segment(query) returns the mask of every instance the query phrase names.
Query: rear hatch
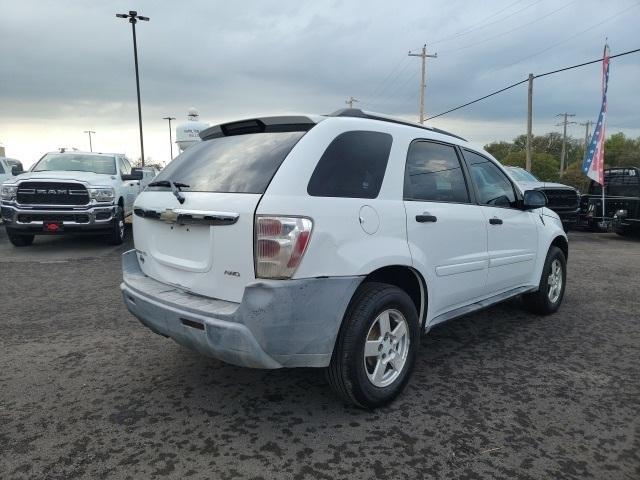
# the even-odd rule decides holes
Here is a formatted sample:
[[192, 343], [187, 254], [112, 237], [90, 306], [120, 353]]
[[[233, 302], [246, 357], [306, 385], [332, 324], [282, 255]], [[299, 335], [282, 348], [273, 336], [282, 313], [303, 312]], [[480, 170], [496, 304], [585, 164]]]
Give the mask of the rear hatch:
[[254, 268], [254, 214], [261, 198], [274, 174], [291, 150], [313, 123], [304, 123], [272, 129], [260, 119], [212, 127], [209, 135], [203, 134], [204, 141], [190, 148], [170, 163], [136, 200], [134, 210], [134, 241], [144, 273], [161, 282], [179, 287], [195, 294], [236, 302], [241, 301], [245, 285], [255, 279]]

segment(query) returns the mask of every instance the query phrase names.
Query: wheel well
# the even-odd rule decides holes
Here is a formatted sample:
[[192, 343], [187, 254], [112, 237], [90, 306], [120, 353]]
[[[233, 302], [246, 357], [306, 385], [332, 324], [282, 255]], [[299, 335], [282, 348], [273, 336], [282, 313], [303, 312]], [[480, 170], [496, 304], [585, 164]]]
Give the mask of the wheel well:
[[550, 245], [558, 247], [559, 249], [563, 251], [565, 258], [565, 260], [568, 260], [569, 249], [567, 240], [563, 237], [561, 236], [557, 236]]
[[396, 286], [406, 292], [412, 300], [418, 313], [421, 325], [423, 327], [426, 316], [427, 301], [428, 296], [425, 282], [421, 275], [411, 267], [398, 265], [386, 266], [372, 272], [365, 278], [364, 282], [380, 282]]

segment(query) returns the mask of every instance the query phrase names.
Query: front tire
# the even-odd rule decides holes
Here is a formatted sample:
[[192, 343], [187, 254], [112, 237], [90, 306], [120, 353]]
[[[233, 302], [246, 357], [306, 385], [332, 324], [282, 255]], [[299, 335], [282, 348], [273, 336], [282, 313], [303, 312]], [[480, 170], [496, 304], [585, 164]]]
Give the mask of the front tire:
[[122, 207], [118, 206], [116, 211], [109, 235], [108, 236], [108, 243], [111, 245], [121, 245], [124, 240], [125, 229], [124, 214]]
[[345, 315], [329, 367], [326, 372], [329, 383], [336, 393], [345, 400], [358, 406], [366, 408], [376, 408], [389, 403], [401, 393], [409, 380], [415, 361], [420, 339], [420, 326], [415, 306], [410, 297], [402, 290], [394, 286], [382, 283], [366, 282], [358, 289]]
[[542, 315], [548, 315], [556, 312], [560, 306], [562, 302], [566, 286], [566, 259], [564, 253], [557, 247], [551, 246], [548, 252], [543, 269], [538, 291], [523, 295], [524, 304], [532, 312]]
[[10, 242], [17, 247], [24, 247], [29, 246], [34, 242], [35, 235], [28, 235], [16, 234], [11, 232], [7, 230], [7, 234]]

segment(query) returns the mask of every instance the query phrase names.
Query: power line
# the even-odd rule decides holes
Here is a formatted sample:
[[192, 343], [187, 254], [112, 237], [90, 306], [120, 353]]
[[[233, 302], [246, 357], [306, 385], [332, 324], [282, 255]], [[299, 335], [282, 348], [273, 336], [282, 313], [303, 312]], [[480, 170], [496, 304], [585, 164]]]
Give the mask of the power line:
[[[430, 43], [430, 44], [434, 44], [439, 43], [463, 36], [476, 30], [483, 28], [496, 22], [491, 23], [487, 24], [486, 21], [494, 17], [507, 10], [513, 6], [517, 4], [522, 2], [524, 0], [518, 0], [514, 2], [492, 14], [480, 21], [473, 25], [468, 29], [460, 31], [455, 34], [442, 38]], [[538, 0], [538, 1], [524, 8], [524, 9], [528, 8], [542, 0]], [[504, 18], [496, 21], [498, 22], [508, 17]], [[522, 10], [514, 12], [517, 13]]]
[[508, 65], [500, 67], [491, 71], [494, 72], [506, 69], [523, 62], [524, 61], [546, 52], [573, 39], [617, 17], [636, 7], [640, 6], [640, 2], [629, 7], [610, 16], [605, 19], [582, 30], [570, 36], [535, 53], [521, 59]]
[[504, 36], [513, 32], [529, 26], [554, 14], [561, 10], [566, 8], [575, 3], [578, 0], [574, 0], [550, 12], [531, 21], [501, 33], [481, 40], [465, 46], [441, 51], [444, 53], [449, 52], [454, 52], [474, 47], [495, 39], [500, 38]]
[[401, 64], [407, 60], [407, 58], [406, 57], [402, 57], [398, 63], [393, 67], [387, 75], [371, 92], [370, 97], [374, 96], [378, 91], [389, 79], [396, 71], [400, 66]]
[[[545, 76], [576, 68], [588, 65], [595, 63], [599, 63], [603, 60], [601, 59], [594, 60], [571, 66], [552, 71], [541, 74], [535, 75], [536, 78]], [[610, 59], [638, 52], [640, 52], [640, 48], [618, 54], [609, 56]]]
[[403, 57], [403, 62], [406, 62], [404, 66], [395, 74], [397, 75], [392, 76], [390, 82], [386, 86], [382, 86], [382, 88], [378, 89], [378, 92], [369, 96], [369, 104], [381, 97], [383, 93], [394, 85], [401, 78], [403, 73], [411, 66], [411, 62], [407, 61], [407, 57]]
[[[522, 84], [528, 82], [528, 78], [527, 78], [503, 88], [464, 104], [427, 118], [426, 120], [430, 120], [447, 114], [473, 104]], [[537, 78], [584, 66], [595, 63], [602, 62], [602, 58], [590, 61], [551, 71], [536, 75], [533, 78]], [[634, 53], [640, 52], [640, 48], [628, 51], [619, 54], [613, 55], [608, 58], [612, 59]]]
[[491, 93], [472, 101], [468, 102], [464, 104], [441, 113], [427, 118], [426, 120], [430, 120], [444, 115], [460, 109], [495, 95], [503, 92], [521, 84], [528, 82], [528, 78], [518, 82]]
[[380, 101], [372, 101], [368, 103], [370, 104], [379, 105], [377, 106], [387, 105], [392, 101], [396, 100], [396, 96], [399, 92], [403, 91], [408, 84], [416, 80], [419, 76], [419, 69], [416, 69], [412, 75], [407, 75], [404, 79], [391, 94], [380, 99]]

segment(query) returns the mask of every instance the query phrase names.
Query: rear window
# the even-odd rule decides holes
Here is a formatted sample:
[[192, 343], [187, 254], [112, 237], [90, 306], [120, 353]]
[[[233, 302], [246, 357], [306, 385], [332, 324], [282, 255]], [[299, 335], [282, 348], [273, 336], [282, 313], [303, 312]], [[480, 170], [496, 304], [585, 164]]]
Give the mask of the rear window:
[[376, 198], [380, 190], [387, 164], [392, 143], [392, 136], [385, 133], [366, 131], [352, 131], [340, 134], [330, 143], [320, 159], [312, 175], [307, 188], [308, 195], [314, 196], [360, 198]]
[[[161, 181], [165, 180], [187, 184], [180, 190], [187, 191], [231, 193], [264, 193], [273, 176], [293, 147], [306, 132], [268, 132], [221, 137], [201, 142], [189, 148], [170, 163], [153, 181]], [[149, 187], [150, 190], [163, 190], [167, 187]]]

